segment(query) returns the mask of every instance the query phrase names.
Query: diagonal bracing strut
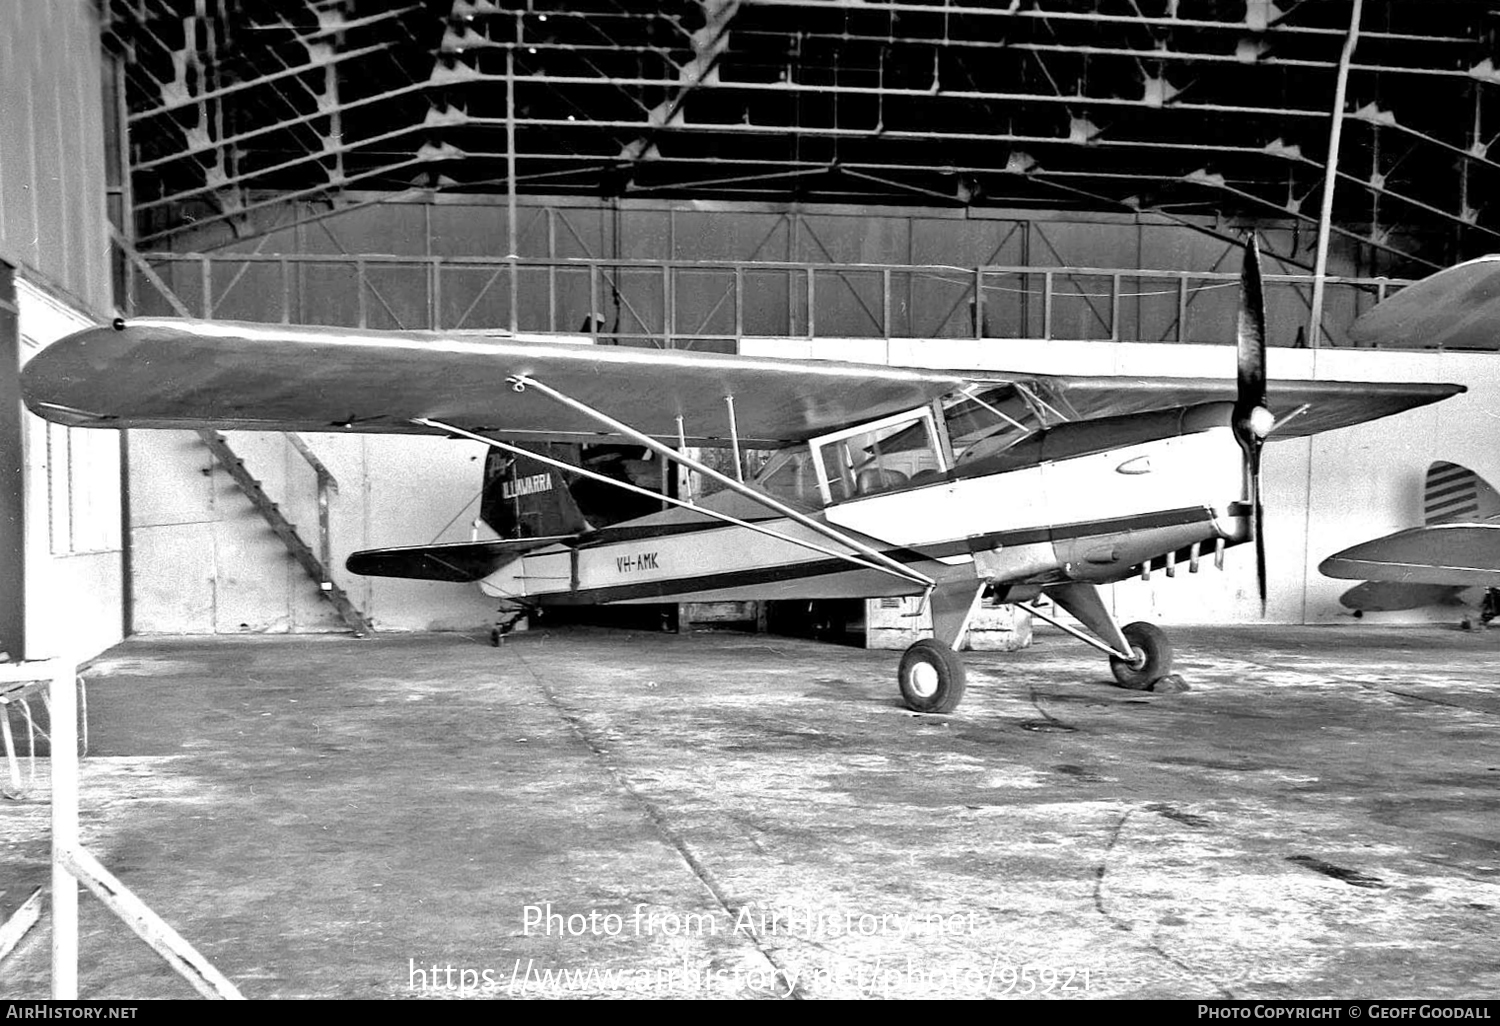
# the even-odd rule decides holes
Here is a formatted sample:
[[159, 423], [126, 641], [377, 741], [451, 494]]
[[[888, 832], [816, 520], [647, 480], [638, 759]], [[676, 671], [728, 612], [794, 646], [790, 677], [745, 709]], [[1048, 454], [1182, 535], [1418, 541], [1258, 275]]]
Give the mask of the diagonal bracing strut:
[[727, 488], [840, 544], [848, 547], [885, 567], [896, 575], [928, 588], [934, 587], [934, 580], [883, 553], [852, 538], [846, 534], [730, 477], [703, 463], [676, 451], [651, 436], [639, 431], [548, 385], [528, 376], [520, 375], [508, 379], [517, 392], [533, 388], [552, 399], [596, 421], [611, 431], [629, 438], [663, 456], [718, 482]]

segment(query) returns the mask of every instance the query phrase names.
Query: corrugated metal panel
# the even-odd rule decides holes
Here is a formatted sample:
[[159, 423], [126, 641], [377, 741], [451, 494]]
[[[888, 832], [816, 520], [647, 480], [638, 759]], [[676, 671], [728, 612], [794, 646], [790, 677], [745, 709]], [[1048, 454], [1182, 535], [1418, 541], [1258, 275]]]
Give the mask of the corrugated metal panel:
[[0, 3], [0, 118], [0, 252], [1, 257], [28, 268], [63, 289], [102, 317], [111, 309], [105, 195], [101, 55], [97, 17], [89, 0], [54, 0], [48, 3]]

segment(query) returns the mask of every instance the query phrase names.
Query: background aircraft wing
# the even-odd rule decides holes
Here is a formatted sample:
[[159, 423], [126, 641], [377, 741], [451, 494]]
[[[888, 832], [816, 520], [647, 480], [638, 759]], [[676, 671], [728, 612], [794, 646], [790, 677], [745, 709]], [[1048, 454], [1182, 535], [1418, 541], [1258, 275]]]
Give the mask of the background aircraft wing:
[[1363, 345], [1397, 345], [1489, 350], [1500, 348], [1500, 255], [1488, 255], [1442, 270], [1393, 294], [1353, 322], [1349, 337]]
[[[1067, 415], [1086, 418], [1235, 399], [1234, 380], [1016, 375], [893, 367], [878, 364], [769, 358], [559, 342], [555, 337], [397, 332], [212, 321], [143, 318], [115, 327], [91, 328], [56, 342], [33, 357], [22, 373], [27, 406], [44, 418], [73, 426], [442, 433], [410, 423], [421, 417], [480, 432], [522, 440], [608, 441], [595, 422], [531, 389], [516, 393], [510, 378], [529, 376], [663, 441], [676, 442], [680, 416], [688, 445], [725, 445], [730, 436], [725, 396], [733, 396], [738, 435], [747, 448], [775, 448], [912, 408], [974, 383], [1022, 380], [1071, 407]], [[1370, 420], [1462, 392], [1459, 385], [1282, 381], [1272, 383], [1270, 403], [1279, 417], [1306, 404], [1307, 408], [1271, 437], [1293, 437]]]
[[[1268, 403], [1278, 422], [1270, 441], [1301, 437], [1365, 422], [1444, 399], [1465, 391], [1464, 385], [1435, 383], [1280, 380], [1272, 378], [1268, 385]], [[1193, 378], [1059, 377], [1046, 382], [1079, 418], [1086, 419], [1218, 401], [1235, 402], [1236, 385], [1233, 380]]]
[[1500, 586], [1500, 522], [1487, 521], [1474, 523], [1451, 523], [1412, 528], [1353, 546], [1325, 559], [1319, 566], [1320, 572], [1333, 578], [1424, 584]]

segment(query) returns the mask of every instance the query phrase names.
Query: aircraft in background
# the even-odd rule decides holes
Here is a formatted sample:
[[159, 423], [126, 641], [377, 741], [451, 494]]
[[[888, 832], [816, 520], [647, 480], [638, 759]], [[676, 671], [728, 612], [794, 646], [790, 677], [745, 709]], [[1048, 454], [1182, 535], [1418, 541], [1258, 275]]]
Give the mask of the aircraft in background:
[[[1331, 578], [1365, 580], [1341, 595], [1340, 603], [1360, 617], [1366, 611], [1400, 611], [1432, 605], [1477, 606], [1477, 623], [1483, 626], [1500, 614], [1500, 494], [1471, 470], [1452, 462], [1433, 462], [1426, 473], [1424, 493], [1424, 526], [1408, 529], [1350, 547], [1325, 559], [1318, 569]], [[1464, 626], [1474, 626], [1476, 618], [1465, 617]]]
[[[956, 649], [983, 594], [1023, 607], [1107, 654], [1115, 677], [1125, 687], [1147, 689], [1173, 670], [1171, 642], [1153, 623], [1117, 624], [1100, 594], [1100, 585], [1187, 565], [1253, 539], [1262, 605], [1266, 578], [1259, 463], [1266, 438], [1305, 436], [1410, 409], [1464, 391], [1452, 384], [1287, 381], [1267, 396], [1263, 295], [1254, 243], [1244, 259], [1235, 380], [995, 374], [558, 343], [543, 336], [454, 336], [166, 319], [119, 322], [64, 338], [33, 357], [22, 375], [25, 401], [39, 416], [76, 427], [425, 433], [477, 441], [495, 450], [483, 509], [503, 538], [356, 551], [345, 564], [353, 573], [475, 583], [510, 609], [584, 604], [923, 596], [935, 631], [902, 654], [897, 681], [906, 706], [923, 712], [951, 712], [964, 694], [965, 673]], [[622, 455], [611, 468], [576, 459], [585, 443], [638, 446], [714, 481], [723, 490], [696, 502], [643, 488], [642, 467]], [[582, 491], [586, 482], [670, 507], [619, 520]], [[728, 448], [722, 471], [684, 452], [703, 445]], [[752, 479], [744, 479], [745, 449], [776, 451]], [[1076, 619], [1082, 630], [1037, 606], [1044, 595]]]
[[[1494, 489], [1467, 469], [1453, 463], [1434, 463], [1428, 470], [1424, 499], [1424, 525], [1356, 545], [1328, 557], [1319, 568], [1328, 577], [1366, 581], [1345, 593], [1340, 602], [1356, 612], [1398, 610], [1443, 604], [1477, 606], [1477, 623], [1486, 624], [1500, 612], [1500, 499]], [[1490, 254], [1447, 268], [1400, 290], [1357, 319], [1350, 329], [1351, 340], [1366, 346], [1409, 346], [1415, 341], [1440, 349], [1493, 351], [1500, 347], [1500, 255]], [[1464, 626], [1474, 626], [1476, 617], [1465, 617]]]

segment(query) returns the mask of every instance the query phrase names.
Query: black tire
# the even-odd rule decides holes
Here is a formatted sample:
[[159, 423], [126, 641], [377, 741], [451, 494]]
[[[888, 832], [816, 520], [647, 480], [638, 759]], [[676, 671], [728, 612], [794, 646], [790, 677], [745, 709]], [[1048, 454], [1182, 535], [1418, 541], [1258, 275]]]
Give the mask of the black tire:
[[1173, 650], [1169, 639], [1164, 631], [1152, 624], [1144, 622], [1135, 622], [1123, 627], [1122, 632], [1138, 658], [1133, 662], [1111, 656], [1110, 663], [1114, 677], [1122, 687], [1133, 690], [1147, 690], [1159, 678], [1173, 672]]
[[966, 673], [963, 662], [951, 647], [933, 639], [923, 639], [910, 646], [903, 654], [898, 672], [898, 682], [903, 702], [914, 711], [928, 713], [950, 713], [960, 704], [965, 691]]

